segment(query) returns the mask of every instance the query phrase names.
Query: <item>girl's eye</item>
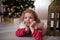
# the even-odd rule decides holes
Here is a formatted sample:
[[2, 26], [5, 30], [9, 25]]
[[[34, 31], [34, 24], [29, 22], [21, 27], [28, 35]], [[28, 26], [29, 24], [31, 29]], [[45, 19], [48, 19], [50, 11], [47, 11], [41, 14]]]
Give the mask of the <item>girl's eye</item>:
[[24, 19], [27, 19], [27, 17], [24, 17]]
[[31, 16], [30, 19], [33, 19]]
[[32, 19], [32, 17], [28, 18], [31, 19]]
[[26, 18], [30, 19], [34, 19], [31, 17], [24, 17], [24, 19], [28, 19]]

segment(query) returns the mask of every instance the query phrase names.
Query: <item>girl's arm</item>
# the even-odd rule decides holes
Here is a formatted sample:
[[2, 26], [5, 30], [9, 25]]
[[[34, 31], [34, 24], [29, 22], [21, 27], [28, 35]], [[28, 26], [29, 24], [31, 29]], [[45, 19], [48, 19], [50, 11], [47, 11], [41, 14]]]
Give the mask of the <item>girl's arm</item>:
[[[41, 26], [38, 29], [37, 26], [33, 27], [33, 26], [31, 26], [32, 24], [30, 25], [31, 34], [32, 34], [32, 36], [35, 38], [35, 40], [42, 40], [42, 37], [43, 37], [43, 25], [42, 24], [39, 25], [38, 26]], [[36, 27], [36, 28], [35, 28]]]
[[27, 27], [22, 23], [19, 25], [19, 29], [17, 29], [16, 34], [17, 37], [23, 36], [28, 32], [29, 28]]
[[29, 32], [29, 28], [27, 27], [23, 28], [19, 28], [16, 32], [16, 36], [21, 37], [19, 36], [24, 36], [25, 34]]
[[16, 34], [17, 37], [23, 36], [25, 33], [25, 28], [19, 29], [21, 28], [17, 29]]
[[32, 36], [36, 39], [34, 40], [42, 40], [42, 36], [44, 36], [42, 34], [43, 30], [41, 29], [35, 29], [31, 27], [30, 28]]

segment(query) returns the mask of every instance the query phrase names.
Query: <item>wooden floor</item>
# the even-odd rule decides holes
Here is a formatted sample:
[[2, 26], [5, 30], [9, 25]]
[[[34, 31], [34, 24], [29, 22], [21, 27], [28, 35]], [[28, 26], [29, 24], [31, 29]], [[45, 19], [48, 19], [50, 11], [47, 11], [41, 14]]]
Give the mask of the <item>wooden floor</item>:
[[[3, 22], [1, 23], [0, 21], [0, 40], [34, 40], [34, 38], [32, 37], [17, 37], [15, 36], [15, 32], [17, 29], [19, 25], [19, 23], [9, 23]], [[60, 40], [60, 37], [56, 36], [44, 36], [43, 39], [46, 40]]]

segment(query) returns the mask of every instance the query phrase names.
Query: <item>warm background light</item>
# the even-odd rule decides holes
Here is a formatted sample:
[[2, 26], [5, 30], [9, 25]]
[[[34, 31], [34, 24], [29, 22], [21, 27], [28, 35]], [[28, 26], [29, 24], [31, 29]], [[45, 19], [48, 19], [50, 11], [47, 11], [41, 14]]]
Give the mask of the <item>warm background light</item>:
[[35, 0], [34, 5], [35, 5], [35, 9], [41, 19], [47, 19], [48, 15], [48, 7], [53, 0]]

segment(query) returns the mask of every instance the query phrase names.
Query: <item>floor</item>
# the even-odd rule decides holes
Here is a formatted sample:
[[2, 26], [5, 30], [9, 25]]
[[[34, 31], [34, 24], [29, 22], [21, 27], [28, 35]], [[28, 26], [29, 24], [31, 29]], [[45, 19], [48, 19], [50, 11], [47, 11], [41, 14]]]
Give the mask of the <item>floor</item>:
[[[15, 23], [11, 23], [3, 22], [1, 23], [0, 21], [0, 40], [34, 40], [34, 38], [32, 37], [17, 37], [15, 36], [15, 32], [17, 29], [19, 25], [19, 23], [16, 23], [16, 20]], [[45, 36], [44, 35], [43, 40], [60, 40], [60, 37], [56, 36]]]

